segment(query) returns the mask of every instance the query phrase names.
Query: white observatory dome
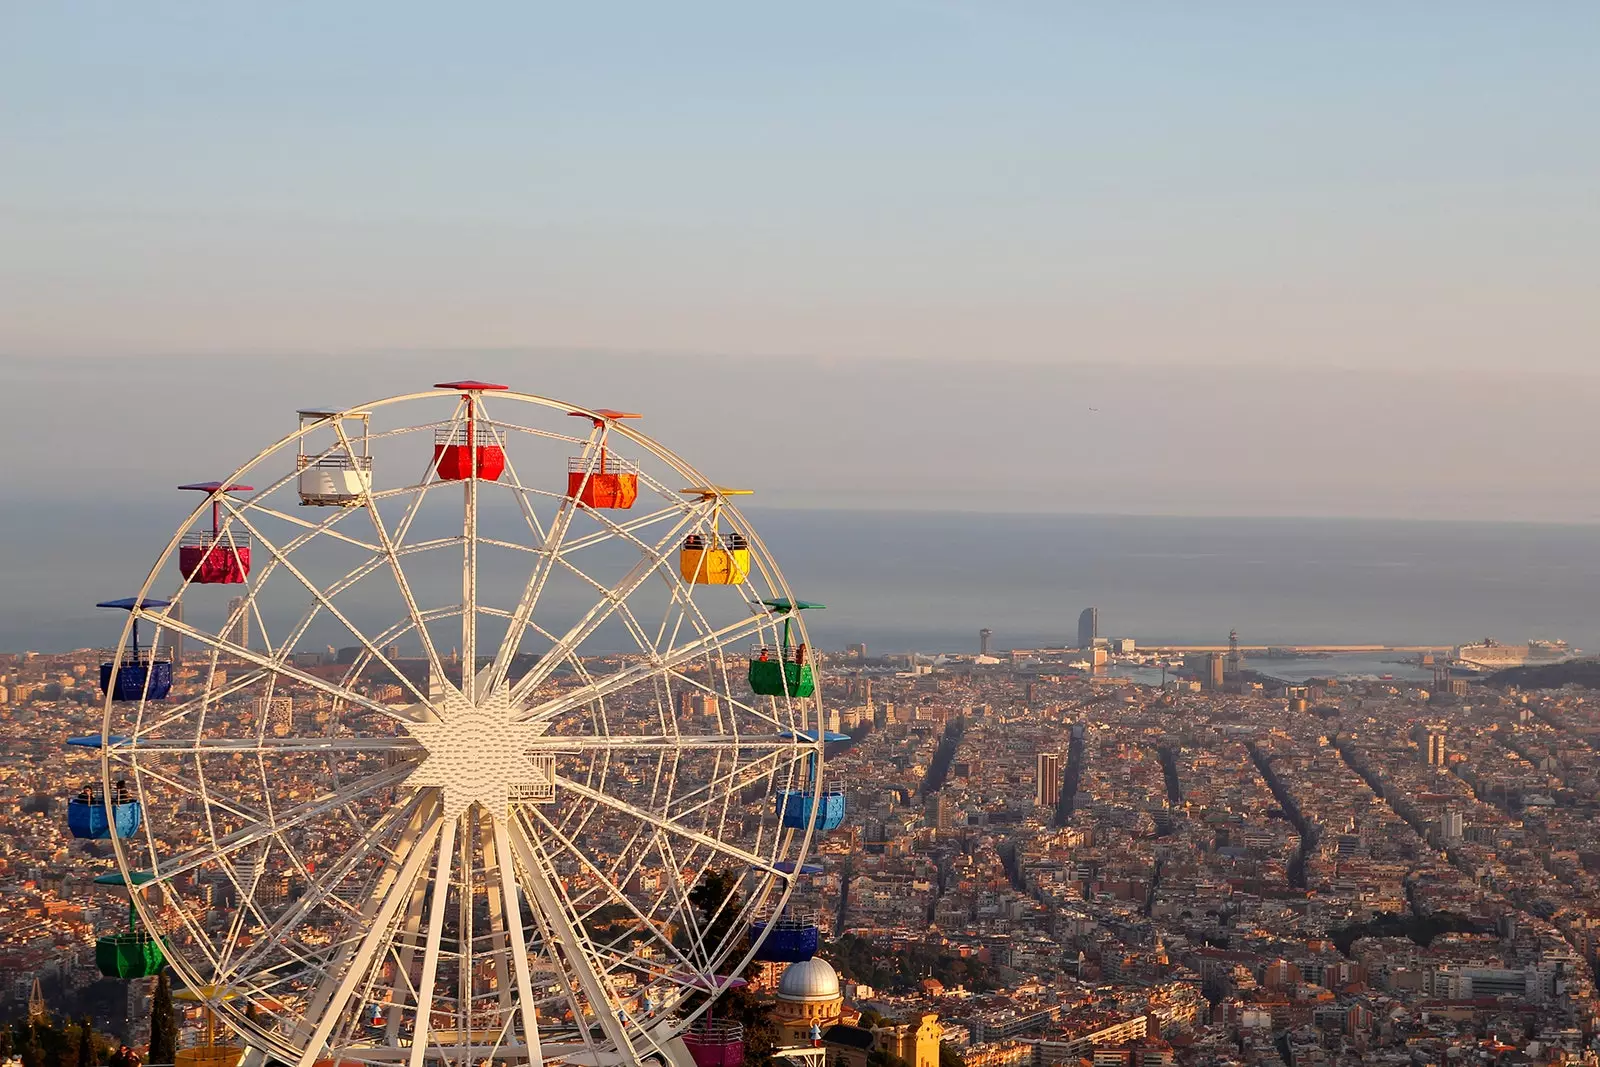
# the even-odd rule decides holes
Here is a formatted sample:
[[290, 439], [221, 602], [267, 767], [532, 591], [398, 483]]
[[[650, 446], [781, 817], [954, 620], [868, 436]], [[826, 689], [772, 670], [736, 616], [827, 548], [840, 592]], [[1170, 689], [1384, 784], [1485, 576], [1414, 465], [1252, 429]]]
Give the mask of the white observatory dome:
[[835, 1000], [841, 997], [840, 983], [834, 968], [826, 961], [817, 956], [809, 960], [790, 964], [783, 973], [778, 986], [777, 997], [781, 1000], [796, 1002], [814, 1002]]

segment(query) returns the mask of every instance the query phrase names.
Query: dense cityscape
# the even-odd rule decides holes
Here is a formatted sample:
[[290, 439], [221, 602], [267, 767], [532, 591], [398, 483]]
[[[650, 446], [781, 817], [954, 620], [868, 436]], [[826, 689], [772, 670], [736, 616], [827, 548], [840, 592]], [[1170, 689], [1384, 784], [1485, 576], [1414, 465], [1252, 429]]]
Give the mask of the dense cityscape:
[[626, 3], [0, 3], [0, 448], [0, 864], [0, 1067], [1600, 1067], [1600, 497], [1589, 483], [1600, 389], [1600, 266], [1599, 3], [1072, 3], [1002, 0]]
[[[818, 842], [820, 871], [789, 905], [823, 927], [821, 959], [810, 963], [812, 1000], [785, 998], [780, 964], [756, 964], [748, 976], [789, 1042], [802, 1044], [816, 1023], [825, 1048], [848, 1048], [848, 1033], [896, 1033], [909, 1061], [932, 1045], [974, 1067], [1092, 1063], [1096, 1066], [1591, 1062], [1600, 1009], [1592, 976], [1596, 951], [1600, 710], [1580, 689], [1533, 691], [1437, 672], [1438, 684], [1359, 680], [1277, 684], [1236, 655], [1202, 654], [1159, 686], [1136, 683], [1105, 671], [1107, 641], [1052, 652], [995, 652], [987, 631], [976, 653], [877, 658], [861, 645], [827, 657], [822, 708], [841, 740], [829, 744], [828, 779], [847, 790], [850, 819]], [[110, 866], [104, 842], [73, 842], [63, 825], [64, 783], [93, 776], [94, 754], [62, 755], [67, 738], [100, 729], [94, 653], [7, 656], [1, 709], [14, 743], [6, 759], [11, 807], [3, 821], [3, 992], [14, 1015], [34, 997], [132, 1042], [148, 1041], [149, 982], [107, 980], [95, 967], [95, 939], [126, 905], [93, 881]], [[318, 716], [316, 692], [286, 692], [271, 714]], [[204, 1014], [180, 1008], [186, 1041], [197, 1041]]]

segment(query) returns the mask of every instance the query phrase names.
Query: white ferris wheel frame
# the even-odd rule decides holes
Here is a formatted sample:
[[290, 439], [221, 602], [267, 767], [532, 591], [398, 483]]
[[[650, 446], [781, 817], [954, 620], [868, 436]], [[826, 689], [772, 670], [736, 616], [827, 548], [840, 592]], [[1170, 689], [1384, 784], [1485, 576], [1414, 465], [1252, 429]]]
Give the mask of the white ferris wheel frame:
[[[588, 469], [619, 437], [695, 488], [715, 484], [676, 454], [610, 414], [523, 392], [436, 388], [356, 406], [304, 425], [239, 466], [224, 487], [267, 471], [269, 485], [236, 498], [220, 491], [196, 506], [153, 565], [125, 622], [113, 663], [122, 664], [137, 623], [153, 624], [152, 650], [165, 632], [195, 643], [210, 654], [203, 692], [177, 703], [104, 701], [99, 767], [105, 796], [130, 776], [140, 800], [162, 789], [198, 796], [204, 808], [205, 842], [166, 857], [149, 810], [139, 833], [110, 841], [141, 922], [167, 939], [184, 934], [187, 952], [169, 952], [168, 962], [191, 989], [214, 991], [207, 1006], [244, 1039], [253, 1057], [312, 1067], [323, 1060], [422, 1067], [423, 1061], [634, 1062], [668, 1054], [667, 1043], [710, 1009], [725, 976], [753, 961], [765, 931], [743, 938], [751, 917], [786, 905], [821, 822], [824, 732], [820, 698], [758, 697], [727, 711], [733, 733], [686, 735], [658, 694], [695, 688], [737, 704], [728, 660], [742, 667], [742, 642], [786, 629], [808, 643], [798, 604], [754, 529], [721, 490], [689, 500], [641, 469], [639, 497], [667, 505], [617, 519], [558, 490], [523, 484], [507, 452], [505, 478], [493, 484], [474, 477], [440, 479], [438, 454], [419, 482], [378, 489], [369, 477], [357, 507], [335, 507], [319, 522], [268, 505], [271, 495], [296, 491], [297, 468], [279, 477], [269, 466], [318, 431], [333, 430], [336, 440], [314, 458], [356, 453], [344, 423], [355, 411], [376, 414], [415, 402], [457, 397], [452, 418], [373, 431], [363, 445], [377, 453], [387, 438], [474, 425], [496, 441], [522, 433], [579, 447]], [[453, 785], [421, 785], [399, 803], [402, 785], [433, 752], [411, 737], [267, 737], [264, 710], [251, 738], [207, 738], [207, 715], [225, 699], [264, 683], [267, 707], [278, 682], [310, 689], [332, 703], [419, 729], [438, 719], [447, 697], [473, 707], [505, 693], [520, 725], [601, 711], [596, 733], [535, 737], [536, 751], [592, 753], [587, 779], [558, 775], [553, 785], [585, 812], [574, 827], [536, 805], [512, 804], [501, 814], [475, 802], [451, 811]], [[226, 517], [218, 545], [242, 536], [266, 551], [244, 588], [244, 600], [215, 635], [145, 602], [156, 595], [180, 542], [215, 502]], [[311, 800], [262, 812], [209, 796], [203, 761], [219, 756], [256, 761], [264, 784], [268, 756], [382, 754], [392, 765], [349, 783], [337, 780]], [[249, 851], [295, 853], [286, 834], [386, 790], [397, 798], [319, 879], [297, 858], [309, 884], [303, 896], [275, 918], [263, 911], [247, 869]], [[613, 586], [595, 582], [596, 605], [565, 633], [547, 630], [536, 620], [540, 595], [558, 566], [588, 578], [567, 554], [605, 541], [633, 547], [640, 562]], [[674, 764], [703, 749], [720, 773], [685, 795], [696, 805], [674, 815], [674, 781], [659, 812], [609, 790], [611, 761], [645, 752]], [[805, 790], [811, 813], [803, 829], [762, 829], [753, 850], [682, 821], [720, 805], [716, 826], [725, 828], [740, 791], [762, 781], [766, 810], [781, 783]], [[746, 580], [726, 589], [690, 583], [679, 572], [675, 553], [686, 532], [707, 530], [707, 519], [743, 533], [751, 556]], [[726, 901], [712, 918], [722, 936], [698, 925], [673, 844], [742, 866], [743, 907], [735, 916]], [[333, 618], [358, 639], [356, 660], [336, 683], [294, 666], [296, 646], [316, 620]], [[514, 610], [490, 609], [479, 603], [478, 561], [483, 547], [529, 553], [535, 564]], [[387, 571], [399, 592], [406, 614], [378, 634], [368, 635], [339, 607], [338, 595], [367, 576]], [[181, 897], [184, 880], [209, 864], [224, 872], [239, 900], [221, 948]], [[441, 558], [460, 545], [462, 601], [425, 609], [414, 595], [403, 560]], [[506, 635], [483, 671], [462, 668], [455, 687], [430, 626], [457, 615], [462, 619], [460, 664], [478, 664], [477, 631], [485, 615], [505, 617]], [[344, 935], [321, 959], [303, 952], [257, 972], [315, 909], [346, 907]], [[255, 597], [262, 584], [281, 571], [311, 599], [296, 625], [273, 641]], [[659, 735], [612, 733], [604, 716], [606, 698], [652, 687], [662, 716]], [[638, 660], [597, 678], [583, 662], [584, 640], [615, 618], [639, 645]], [[431, 492], [462, 490], [462, 533], [410, 544], [411, 523]], [[480, 533], [479, 494], [486, 486], [515, 495], [529, 541], [522, 544]], [[369, 557], [332, 584], [318, 584], [297, 566], [301, 549], [331, 541], [358, 548]], [[563, 434], [489, 417], [488, 406], [526, 405], [592, 420], [588, 436]], [[613, 862], [590, 855], [582, 835], [595, 818], [635, 820], [640, 830]], [[458, 983], [451, 1045], [437, 1040], [440, 967], [452, 918]], [[679, 618], [651, 633], [627, 607], [630, 595], [663, 578]], [[500, 1006], [492, 1042], [478, 1032], [474, 968], [488, 963]], [[743, 598], [748, 616], [716, 627], [695, 604], [696, 589]], [[385, 651], [407, 635], [421, 643], [431, 681], [419, 687]], [[624, 946], [595, 937], [589, 923], [603, 907], [622, 908], [637, 937]], [[620, 889], [652, 859], [675, 875], [645, 904]], [[301, 1006], [280, 1013], [261, 1009], [285, 983], [308, 974], [317, 980]], [[357, 688], [370, 666], [400, 681], [406, 705], [383, 702]], [[391, 1004], [381, 1035], [357, 1035], [351, 1004]], [[513, 661], [530, 630], [553, 644], [520, 679], [510, 680]], [[645, 1014], [618, 986], [628, 978], [665, 991], [656, 1011]], [[343, 879], [382, 857], [358, 902], [342, 900]], [[579, 686], [530, 705], [529, 700], [564, 666]], [[194, 761], [193, 783], [149, 764], [158, 755]], [[715, 660], [723, 675], [704, 684], [682, 670], [698, 659]], [[479, 881], [489, 902], [490, 932], [474, 932]], [[768, 736], [739, 731], [736, 710], [773, 725]], [[241, 620], [263, 636], [264, 652], [233, 640]], [[409, 497], [405, 518], [391, 528], [380, 505]], [[196, 724], [193, 739], [157, 737], [187, 718]], [[591, 517], [600, 528], [568, 542], [574, 518]], [[263, 529], [269, 519], [299, 532], [282, 543]], [[224, 659], [247, 669], [212, 688]], [[539, 1006], [568, 1011], [571, 1022], [551, 1027]], [[148, 861], [150, 881], [136, 887], [136, 851]], [[563, 883], [563, 869], [588, 878], [581, 893]], [[406, 1045], [400, 1010], [410, 1001], [413, 1023]], [[168, 599], [177, 605], [195, 582], [188, 575]], [[357, 510], [368, 515], [366, 537], [353, 534]], [[771, 754], [740, 767], [739, 754], [759, 750]], [[671, 937], [660, 927], [665, 913], [679, 926]], [[547, 523], [532, 503], [555, 505]], [[724, 752], [732, 752], [733, 770], [720, 774]], [[246, 927], [262, 935], [243, 948]]]

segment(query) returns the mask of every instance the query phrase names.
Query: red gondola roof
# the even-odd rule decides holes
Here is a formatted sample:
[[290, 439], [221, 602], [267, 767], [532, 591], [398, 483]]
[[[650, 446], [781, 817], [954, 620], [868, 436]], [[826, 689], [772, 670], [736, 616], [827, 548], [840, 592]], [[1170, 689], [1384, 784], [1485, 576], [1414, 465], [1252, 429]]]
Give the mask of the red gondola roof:
[[177, 486], [181, 490], [190, 490], [210, 493], [225, 492], [246, 492], [253, 491], [253, 487], [248, 485], [223, 483], [219, 481], [193, 483]]
[[490, 383], [474, 380], [464, 380], [451, 382], [435, 383], [434, 388], [466, 391], [507, 390], [508, 386], [501, 384]]
[[631, 419], [642, 418], [642, 414], [627, 412], [605, 408], [593, 409], [593, 413], [578, 411], [569, 412], [570, 416], [594, 419], [596, 415], [602, 418], [614, 420], [621, 419]]

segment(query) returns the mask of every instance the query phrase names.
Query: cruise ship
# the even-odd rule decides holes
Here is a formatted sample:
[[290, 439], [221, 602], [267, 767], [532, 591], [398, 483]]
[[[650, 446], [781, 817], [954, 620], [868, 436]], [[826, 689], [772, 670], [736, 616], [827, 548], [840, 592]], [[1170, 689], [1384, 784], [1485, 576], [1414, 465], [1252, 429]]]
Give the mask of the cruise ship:
[[1487, 638], [1481, 642], [1459, 646], [1453, 652], [1458, 665], [1481, 670], [1497, 670], [1511, 667], [1559, 663], [1575, 658], [1577, 654], [1564, 640], [1531, 640], [1524, 644], [1503, 644]]

